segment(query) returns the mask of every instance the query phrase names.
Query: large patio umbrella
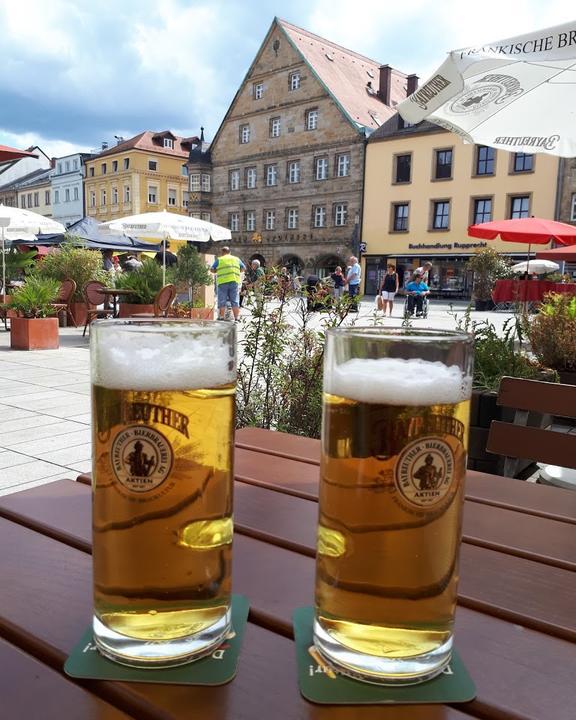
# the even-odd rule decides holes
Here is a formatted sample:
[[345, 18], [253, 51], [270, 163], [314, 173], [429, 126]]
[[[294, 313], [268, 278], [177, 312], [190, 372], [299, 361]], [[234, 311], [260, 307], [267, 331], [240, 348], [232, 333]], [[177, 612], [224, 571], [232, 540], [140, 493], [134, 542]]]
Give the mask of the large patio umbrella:
[[63, 233], [65, 230], [64, 226], [60, 223], [51, 219], [30, 211], [0, 204], [0, 222], [2, 246], [2, 292], [6, 294], [5, 261], [5, 247], [6, 241], [19, 240], [35, 240], [38, 233]]
[[539, 251], [535, 254], [537, 259], [546, 259], [554, 261], [576, 263], [576, 245], [556, 248]]
[[576, 44], [573, 40], [576, 32], [576, 21], [516, 37], [453, 51], [427, 82], [397, 107], [404, 121], [416, 124], [425, 118], [459, 135], [467, 142], [480, 144], [515, 152], [544, 153], [569, 157], [576, 157]]
[[18, 149], [3, 145], [0, 145], [0, 163], [17, 159], [24, 157], [32, 157], [37, 158], [38, 154], [33, 152], [25, 151], [18, 150]]
[[36, 243], [30, 241], [13, 243], [14, 244], [28, 245], [33, 244], [55, 246], [59, 245], [66, 240], [92, 250], [111, 250], [119, 252], [149, 251], [158, 253], [161, 249], [160, 244], [145, 243], [135, 238], [126, 235], [114, 234], [109, 231], [101, 230], [101, 225], [93, 218], [87, 216], [68, 226], [65, 234], [38, 235]]
[[510, 270], [515, 273], [521, 274], [529, 272], [539, 275], [553, 272], [557, 272], [560, 268], [558, 264], [549, 260], [540, 260], [536, 259], [531, 261], [518, 263], [512, 266]]
[[142, 240], [163, 241], [163, 282], [165, 282], [165, 252], [167, 240], [202, 242], [226, 240], [232, 239], [230, 229], [199, 219], [168, 212], [164, 210], [159, 212], [145, 213], [126, 217], [102, 223], [100, 227], [115, 232], [124, 233]]

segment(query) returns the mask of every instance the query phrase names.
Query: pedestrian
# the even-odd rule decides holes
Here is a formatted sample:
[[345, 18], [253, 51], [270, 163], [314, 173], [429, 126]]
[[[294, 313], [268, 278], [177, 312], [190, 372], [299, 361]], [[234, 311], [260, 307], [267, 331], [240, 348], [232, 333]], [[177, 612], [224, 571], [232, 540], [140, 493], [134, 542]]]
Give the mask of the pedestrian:
[[405, 288], [408, 296], [407, 299], [407, 314], [411, 316], [414, 314], [414, 310], [416, 310], [416, 317], [422, 317], [424, 297], [429, 294], [429, 289], [427, 285], [419, 274], [415, 273], [412, 281], [407, 284]]
[[382, 308], [384, 316], [386, 316], [387, 307], [389, 310], [389, 317], [392, 316], [393, 303], [395, 295], [398, 291], [399, 285], [399, 278], [394, 265], [390, 263], [387, 268], [387, 272], [383, 277], [380, 288], [380, 294], [382, 301]]
[[102, 251], [103, 270], [108, 271], [113, 271], [114, 269], [113, 254], [111, 249], [107, 249]]
[[348, 294], [350, 298], [353, 298], [350, 305], [350, 310], [353, 312], [358, 312], [358, 307], [357, 300], [353, 299], [358, 297], [360, 288], [361, 276], [361, 267], [358, 260], [354, 255], [349, 258], [349, 265], [347, 270], [346, 281], [348, 288]]
[[336, 300], [340, 299], [343, 295], [344, 289], [346, 283], [346, 279], [343, 274], [341, 266], [337, 266], [334, 271], [331, 275], [331, 278], [334, 284], [333, 289], [333, 295]]
[[224, 319], [227, 303], [229, 302], [231, 306], [234, 319], [238, 321], [239, 313], [239, 293], [241, 281], [241, 272], [246, 269], [245, 264], [237, 257], [231, 254], [230, 248], [227, 245], [221, 248], [221, 256], [215, 260], [210, 269], [212, 273], [216, 275], [217, 291], [217, 297], [219, 313], [219, 321]]
[[136, 255], [129, 254], [126, 259], [124, 266], [124, 270], [131, 272], [139, 270], [143, 268], [143, 263], [138, 259]]
[[414, 272], [415, 276], [417, 273], [421, 278], [425, 284], [429, 285], [429, 278], [430, 272], [432, 268], [432, 263], [428, 261], [421, 266], [417, 268]]
[[165, 267], [172, 267], [178, 264], [178, 260], [177, 255], [169, 250], [171, 244], [167, 241], [163, 241], [162, 248], [155, 256], [155, 260], [161, 267], [164, 263], [164, 255], [165, 257]]

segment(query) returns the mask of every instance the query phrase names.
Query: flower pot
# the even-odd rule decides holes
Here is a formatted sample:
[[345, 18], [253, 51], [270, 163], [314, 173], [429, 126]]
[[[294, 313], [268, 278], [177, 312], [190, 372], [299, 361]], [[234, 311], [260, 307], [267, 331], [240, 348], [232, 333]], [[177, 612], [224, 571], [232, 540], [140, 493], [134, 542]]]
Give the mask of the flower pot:
[[128, 318], [135, 314], [154, 314], [154, 304], [140, 304], [120, 302], [119, 309], [118, 318]]
[[190, 319], [213, 320], [214, 318], [214, 309], [210, 307], [203, 308], [190, 308]]
[[59, 347], [58, 317], [42, 318], [31, 318], [13, 317], [10, 324], [11, 349], [27, 350], [56, 349]]
[[[82, 327], [85, 325], [87, 318], [87, 308], [85, 302], [76, 301], [71, 303], [71, 311], [77, 326], [78, 327]], [[96, 307], [91, 304], [90, 309], [94, 309]]]

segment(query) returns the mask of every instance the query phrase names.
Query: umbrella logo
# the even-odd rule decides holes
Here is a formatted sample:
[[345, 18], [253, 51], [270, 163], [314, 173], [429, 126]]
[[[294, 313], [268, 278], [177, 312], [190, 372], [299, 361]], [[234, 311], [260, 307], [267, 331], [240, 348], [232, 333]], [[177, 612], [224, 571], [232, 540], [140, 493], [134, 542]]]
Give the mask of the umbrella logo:
[[492, 103], [496, 105], [501, 104], [511, 97], [521, 95], [524, 91], [517, 79], [511, 76], [499, 74], [489, 74], [474, 82], [475, 87], [462, 94], [450, 104], [448, 111], [457, 115], [476, 113]]

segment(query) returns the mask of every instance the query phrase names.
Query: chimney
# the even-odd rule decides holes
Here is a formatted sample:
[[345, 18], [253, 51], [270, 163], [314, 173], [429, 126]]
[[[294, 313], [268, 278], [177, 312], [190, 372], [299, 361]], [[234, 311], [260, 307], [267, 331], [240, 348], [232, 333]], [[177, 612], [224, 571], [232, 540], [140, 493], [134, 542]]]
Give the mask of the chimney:
[[418, 87], [419, 76], [412, 74], [407, 77], [407, 89], [406, 93], [407, 97], [414, 93]]
[[379, 69], [379, 85], [378, 96], [387, 106], [391, 106], [391, 76], [392, 68], [388, 65], [382, 65]]

